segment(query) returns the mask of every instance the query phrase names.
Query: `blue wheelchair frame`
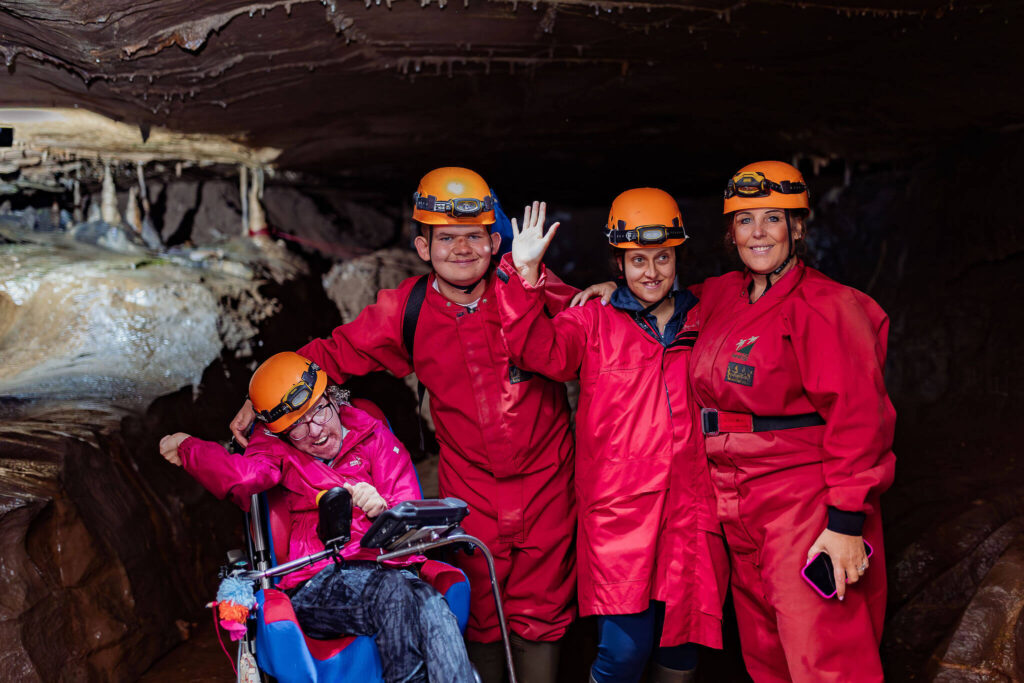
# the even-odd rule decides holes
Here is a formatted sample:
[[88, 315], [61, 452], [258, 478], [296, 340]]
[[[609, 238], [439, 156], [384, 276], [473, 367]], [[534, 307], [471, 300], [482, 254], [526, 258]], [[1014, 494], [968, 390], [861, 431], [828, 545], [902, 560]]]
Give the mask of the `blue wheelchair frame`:
[[[373, 636], [346, 636], [325, 642], [308, 638], [299, 626], [287, 595], [274, 587], [277, 577], [320, 561], [332, 555], [330, 549], [280, 565], [276, 565], [270, 520], [271, 512], [267, 494], [253, 494], [247, 520], [247, 543], [254, 571], [244, 573], [260, 583], [256, 594], [257, 606], [250, 618], [251, 624], [245, 637], [239, 644], [239, 680], [251, 680], [252, 674], [247, 655], [255, 658], [260, 674], [272, 676], [283, 683], [314, 683], [320, 681], [351, 681], [359, 683], [375, 683], [382, 680], [382, 664]], [[446, 564], [428, 560], [426, 564], [449, 585], [437, 585], [456, 617], [461, 632], [468, 621], [469, 605], [469, 585], [464, 573]], [[403, 555], [420, 554], [415, 551]]]

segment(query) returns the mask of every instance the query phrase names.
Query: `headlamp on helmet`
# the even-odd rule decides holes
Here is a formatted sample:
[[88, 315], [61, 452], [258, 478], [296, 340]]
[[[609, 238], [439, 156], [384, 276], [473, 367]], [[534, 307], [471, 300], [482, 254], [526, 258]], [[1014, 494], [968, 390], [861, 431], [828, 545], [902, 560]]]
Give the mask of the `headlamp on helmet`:
[[769, 197], [772, 192], [789, 195], [794, 194], [801, 194], [807, 191], [807, 187], [804, 183], [785, 180], [777, 183], [766, 178], [764, 174], [758, 171], [741, 171], [730, 179], [725, 190], [724, 199], [730, 199], [734, 197], [751, 198]]
[[620, 228], [614, 230], [606, 229], [606, 236], [610, 244], [615, 246], [625, 243], [637, 244], [643, 247], [660, 245], [670, 240], [687, 240], [688, 236], [683, 226], [678, 224], [678, 221], [674, 219], [674, 226], [653, 225], [641, 226], [631, 229], [624, 229], [626, 221], [619, 221]]
[[299, 381], [289, 389], [276, 406], [268, 410], [262, 410], [256, 413], [257, 419], [269, 424], [292, 412], [299, 410], [311, 399], [314, 394], [319, 366], [314, 362], [310, 362]]
[[799, 170], [788, 163], [768, 160], [748, 164], [735, 173], [728, 182], [724, 195], [723, 214], [729, 214], [738, 211], [765, 208], [810, 210], [808, 186]]
[[455, 218], [467, 218], [474, 217], [493, 210], [493, 198], [487, 195], [484, 199], [470, 198], [455, 198], [439, 202], [434, 195], [423, 196], [418, 192], [413, 195], [416, 210], [445, 214]]

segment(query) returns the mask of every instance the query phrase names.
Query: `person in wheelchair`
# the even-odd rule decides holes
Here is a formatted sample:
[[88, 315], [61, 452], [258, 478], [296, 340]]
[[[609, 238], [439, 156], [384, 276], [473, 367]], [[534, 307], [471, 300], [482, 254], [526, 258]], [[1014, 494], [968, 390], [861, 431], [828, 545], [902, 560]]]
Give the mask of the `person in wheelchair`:
[[400, 502], [422, 497], [417, 477], [406, 449], [382, 422], [349, 404], [347, 391], [329, 382], [326, 373], [310, 360], [289, 351], [272, 356], [255, 371], [249, 386], [250, 399], [263, 426], [256, 428], [243, 455], [231, 453], [217, 443], [203, 441], [181, 432], [162, 437], [160, 444], [161, 455], [172, 464], [181, 466], [210, 492], [248, 509], [251, 494], [282, 486], [291, 520], [288, 560], [306, 556], [324, 549], [317, 535], [317, 494], [340, 485], [350, 492], [353, 501], [351, 540], [341, 551], [342, 563], [328, 559], [283, 576], [277, 587], [289, 594], [302, 630], [312, 638], [329, 639], [345, 634], [373, 635], [380, 651], [385, 681], [422, 681], [471, 682], [475, 679], [455, 617], [440, 594], [409, 571], [423, 557], [413, 556], [381, 565], [374, 559], [381, 551], [361, 548], [359, 542], [377, 515]]

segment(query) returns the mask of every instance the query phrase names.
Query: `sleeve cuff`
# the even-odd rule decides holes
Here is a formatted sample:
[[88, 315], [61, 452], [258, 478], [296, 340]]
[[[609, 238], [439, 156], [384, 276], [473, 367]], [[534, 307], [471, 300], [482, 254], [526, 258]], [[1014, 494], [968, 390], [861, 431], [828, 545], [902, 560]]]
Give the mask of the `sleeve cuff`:
[[842, 510], [828, 505], [828, 521], [827, 528], [832, 531], [837, 533], [854, 536], [858, 536], [862, 535], [863, 527], [866, 517], [866, 513], [862, 512], [854, 512]]
[[505, 254], [502, 258], [496, 270], [496, 274], [498, 278], [502, 283], [507, 284], [513, 278], [519, 281], [524, 289], [529, 290], [542, 288], [546, 283], [546, 271], [545, 264], [541, 263], [538, 269], [538, 282], [534, 285], [530, 285], [526, 280], [522, 278], [515, 266], [510, 254]]

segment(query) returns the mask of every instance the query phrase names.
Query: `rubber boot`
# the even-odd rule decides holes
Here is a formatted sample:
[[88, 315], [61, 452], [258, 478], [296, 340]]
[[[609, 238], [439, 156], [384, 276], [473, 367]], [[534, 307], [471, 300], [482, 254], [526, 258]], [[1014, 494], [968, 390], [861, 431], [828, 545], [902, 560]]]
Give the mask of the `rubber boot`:
[[557, 641], [533, 641], [525, 639], [516, 634], [511, 634], [511, 649], [517, 678], [520, 683], [556, 683], [557, 679], [561, 643]]
[[696, 669], [682, 670], [671, 669], [663, 666], [655, 662], [650, 662], [650, 668], [649, 683], [694, 683], [696, 680]]
[[506, 667], [503, 642], [485, 643], [466, 641], [466, 648], [469, 659], [475, 668], [482, 683], [504, 683]]

